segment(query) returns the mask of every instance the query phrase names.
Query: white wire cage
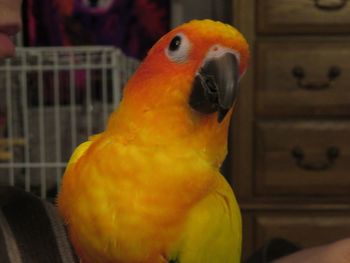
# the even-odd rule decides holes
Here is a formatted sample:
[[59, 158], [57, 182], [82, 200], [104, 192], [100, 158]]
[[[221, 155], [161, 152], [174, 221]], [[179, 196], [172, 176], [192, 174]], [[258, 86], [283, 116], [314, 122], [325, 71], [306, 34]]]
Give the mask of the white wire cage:
[[0, 184], [6, 184], [21, 187], [44, 198], [54, 198], [58, 190], [63, 173], [70, 156], [77, 145], [84, 141], [91, 135], [103, 131], [109, 115], [117, 106], [121, 97], [122, 88], [137, 67], [139, 61], [127, 57], [118, 49], [111, 47], [51, 47], [49, 48], [21, 48], [17, 49], [16, 55], [13, 59], [0, 62]]

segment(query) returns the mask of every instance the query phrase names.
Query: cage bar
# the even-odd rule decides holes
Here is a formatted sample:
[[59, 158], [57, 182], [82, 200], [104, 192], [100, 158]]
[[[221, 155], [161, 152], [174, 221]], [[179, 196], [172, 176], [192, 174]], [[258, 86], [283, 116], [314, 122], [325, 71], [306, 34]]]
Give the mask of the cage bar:
[[[57, 163], [61, 162], [61, 135], [60, 114], [60, 105], [59, 78], [59, 71], [57, 67], [59, 63], [58, 53], [57, 51], [54, 55], [54, 60], [53, 60], [55, 68], [54, 71], [54, 104], [55, 136], [55, 143], [56, 147], [55, 156], [56, 154], [55, 159]], [[61, 171], [60, 167], [56, 167], [56, 185], [60, 184], [61, 175]], [[43, 189], [42, 191], [46, 198], [46, 189]]]
[[12, 103], [12, 99], [11, 78], [11, 71], [9, 66], [11, 61], [7, 60], [5, 65], [6, 82], [5, 80], [6, 90], [6, 106], [7, 104], [6, 110], [7, 118], [6, 122], [7, 130], [7, 146], [11, 156], [9, 160], [9, 184], [13, 186], [15, 184], [14, 175], [14, 170], [13, 153], [14, 149], [13, 144], [13, 129], [12, 118], [13, 120], [12, 111], [13, 108]]
[[[43, 70], [43, 57], [42, 53], [38, 53], [38, 98], [39, 112], [38, 110], [39, 116], [39, 133], [40, 137], [39, 142], [40, 150], [40, 162], [43, 163], [45, 162], [45, 156], [46, 152], [45, 139], [46, 138], [44, 122], [44, 96], [43, 77], [44, 79]], [[41, 197], [45, 197], [46, 193], [43, 192], [46, 188], [46, 170], [45, 166], [41, 166], [40, 169], [40, 189], [41, 189], [40, 193]]]
[[[21, 64], [23, 65], [23, 69], [20, 73], [21, 80], [20, 84], [22, 89], [22, 95], [21, 99], [23, 112], [23, 127], [24, 149], [24, 159], [25, 163], [29, 163], [30, 161], [29, 144], [29, 124], [28, 103], [28, 95], [27, 90], [28, 92], [27, 79], [27, 74], [28, 70], [26, 56], [22, 55], [20, 56]], [[31, 180], [30, 173], [30, 169], [27, 167], [22, 167], [24, 168], [25, 176], [25, 189], [26, 191], [30, 191], [30, 184]]]
[[76, 102], [75, 104], [76, 97], [75, 84], [74, 86], [75, 80], [75, 73], [73, 65], [74, 65], [74, 54], [71, 50], [69, 53], [69, 81], [70, 101], [70, 114], [71, 134], [71, 151], [73, 152], [77, 144], [77, 128], [76, 109]]
[[16, 57], [10, 60], [0, 62], [0, 80], [4, 80], [5, 87], [0, 87], [0, 96], [6, 100], [5, 106], [6, 116], [6, 134], [0, 134], [3, 138], [11, 158], [0, 161], [0, 174], [5, 175], [9, 185], [23, 186], [26, 191], [30, 191], [44, 198], [53, 198], [59, 187], [62, 175], [70, 156], [77, 145], [87, 140], [87, 136], [104, 129], [109, 115], [117, 106], [121, 97], [122, 87], [134, 71], [138, 61], [127, 57], [119, 50], [112, 47], [46, 47], [44, 48], [18, 48]]

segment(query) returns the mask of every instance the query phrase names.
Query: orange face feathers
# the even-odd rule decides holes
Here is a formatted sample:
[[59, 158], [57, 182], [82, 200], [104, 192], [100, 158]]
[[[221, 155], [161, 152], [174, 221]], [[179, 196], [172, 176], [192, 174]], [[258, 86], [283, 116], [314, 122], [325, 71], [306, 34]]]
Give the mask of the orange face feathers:
[[[134, 94], [138, 99], [138, 103], [146, 102], [148, 96], [151, 100], [150, 105], [157, 102], [152, 100], [155, 96], [158, 101], [162, 99], [162, 93], [166, 92], [170, 89], [176, 89], [185, 96], [189, 96], [192, 87], [193, 81], [200, 68], [205, 62], [209, 52], [217, 48], [226, 49], [237, 56], [239, 79], [247, 69], [249, 57], [249, 48], [247, 43], [241, 33], [229, 25], [219, 22], [208, 20], [194, 20], [176, 28], [165, 35], [154, 45], [125, 89], [126, 98], [131, 93], [138, 93], [139, 95]], [[170, 50], [176, 48], [176, 44], [181, 44], [177, 50]], [[171, 96], [166, 98], [171, 103]]]

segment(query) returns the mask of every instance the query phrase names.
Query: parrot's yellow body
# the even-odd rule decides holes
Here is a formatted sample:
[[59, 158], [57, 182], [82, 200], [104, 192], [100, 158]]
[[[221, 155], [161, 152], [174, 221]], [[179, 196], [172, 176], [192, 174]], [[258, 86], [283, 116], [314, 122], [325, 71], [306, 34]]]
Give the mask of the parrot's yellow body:
[[[204, 20], [190, 22], [175, 29], [158, 41], [126, 86], [121, 104], [112, 115], [104, 132], [92, 137], [76, 149], [66, 169], [58, 201], [59, 211], [67, 223], [72, 243], [84, 263], [234, 263], [240, 262], [241, 238], [241, 217], [233, 192], [218, 170], [226, 154], [228, 129], [232, 107], [228, 109], [220, 88], [210, 88], [202, 81], [205, 74], [199, 71], [209, 59], [220, 59], [223, 54], [229, 53], [228, 60], [233, 61], [240, 78], [246, 69], [249, 55], [247, 43], [238, 31], [223, 23]], [[196, 76], [201, 78], [198, 85], [206, 94], [193, 95]], [[224, 114], [219, 116], [220, 109]]]

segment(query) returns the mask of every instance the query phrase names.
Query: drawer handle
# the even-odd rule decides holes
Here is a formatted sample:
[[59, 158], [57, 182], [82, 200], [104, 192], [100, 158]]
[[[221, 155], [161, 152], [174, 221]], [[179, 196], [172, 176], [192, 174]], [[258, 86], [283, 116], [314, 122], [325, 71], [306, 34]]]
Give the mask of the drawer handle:
[[332, 146], [327, 149], [325, 154], [326, 156], [326, 162], [322, 163], [308, 163], [305, 159], [305, 155], [303, 149], [299, 147], [294, 147], [291, 152], [292, 156], [295, 160], [297, 166], [305, 170], [320, 171], [326, 170], [331, 168], [335, 162], [339, 155], [339, 149], [336, 147]]
[[339, 2], [338, 3], [330, 4], [322, 4], [322, 0], [314, 0], [315, 6], [319, 9], [327, 11], [334, 11], [339, 10], [345, 7], [347, 3], [347, 0], [339, 0]]
[[335, 66], [330, 67], [328, 73], [328, 80], [323, 82], [309, 82], [305, 81], [306, 74], [305, 73], [304, 69], [300, 66], [295, 66], [292, 70], [292, 75], [297, 79], [297, 83], [298, 87], [303, 89], [310, 90], [320, 90], [330, 88], [331, 84], [332, 81], [341, 75], [341, 71], [339, 67]]

